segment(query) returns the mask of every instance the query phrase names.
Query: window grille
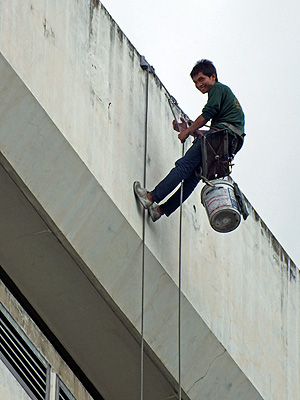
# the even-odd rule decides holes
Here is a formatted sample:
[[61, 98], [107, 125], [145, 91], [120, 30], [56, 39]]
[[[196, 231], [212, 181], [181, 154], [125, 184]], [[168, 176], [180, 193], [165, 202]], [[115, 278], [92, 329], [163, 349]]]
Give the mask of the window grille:
[[0, 303], [0, 358], [5, 364], [20, 383], [31, 398], [35, 400], [48, 400], [49, 384], [49, 375], [50, 367], [26, 336], [4, 307]]
[[60, 379], [57, 379], [57, 389], [56, 400], [76, 400], [74, 397], [62, 382]]

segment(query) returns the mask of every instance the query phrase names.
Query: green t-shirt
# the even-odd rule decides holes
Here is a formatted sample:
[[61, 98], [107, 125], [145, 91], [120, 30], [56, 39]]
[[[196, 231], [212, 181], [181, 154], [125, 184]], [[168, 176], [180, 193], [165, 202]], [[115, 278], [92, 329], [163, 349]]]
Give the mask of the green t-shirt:
[[208, 100], [202, 111], [202, 115], [207, 121], [211, 120], [211, 126], [223, 129], [223, 128], [227, 128], [232, 134], [233, 132], [221, 123], [226, 122], [232, 124], [241, 131], [244, 132], [245, 117], [241, 106], [239, 102], [232, 92], [229, 87], [217, 81], [210, 89], [208, 93]]

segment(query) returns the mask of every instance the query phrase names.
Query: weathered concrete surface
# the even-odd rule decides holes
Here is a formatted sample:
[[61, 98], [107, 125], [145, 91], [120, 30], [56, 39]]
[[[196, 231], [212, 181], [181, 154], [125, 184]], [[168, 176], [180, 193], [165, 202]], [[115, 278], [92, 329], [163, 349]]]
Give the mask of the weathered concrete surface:
[[[140, 254], [142, 226], [140, 209], [133, 200], [131, 185], [134, 180], [142, 178], [146, 103], [146, 74], [139, 66], [139, 55], [99, 2], [68, 1], [62, 3], [40, 0], [30, 4], [15, 0], [8, 4], [2, 0], [0, 4], [0, 48], [2, 52], [58, 128], [49, 141], [43, 117], [34, 133], [27, 129], [25, 138], [19, 136], [24, 124], [32, 123], [27, 104], [21, 106], [24, 118], [22, 125], [12, 138], [11, 131], [13, 117], [0, 125], [2, 155], [20, 176], [26, 190], [30, 191], [41, 206], [39, 212], [46, 213], [62, 235], [84, 262], [137, 330], [140, 318], [140, 274], [133, 270], [140, 262]], [[295, 399], [300, 388], [298, 368], [299, 358], [299, 272], [249, 204], [250, 218], [230, 235], [220, 235], [210, 229], [197, 191], [184, 206], [183, 277], [183, 292], [188, 303], [202, 319], [265, 399]], [[154, 335], [156, 324], [161, 317], [153, 306], [153, 300], [161, 295], [160, 307], [176, 308], [176, 304], [167, 302], [173, 297], [166, 290], [167, 284], [160, 278], [153, 287], [152, 280], [155, 276], [153, 264], [159, 266], [157, 276], [168, 277], [172, 283], [177, 282], [178, 266], [178, 214], [154, 224], [147, 223], [146, 232], [147, 259], [145, 336], [148, 343], [171, 372], [176, 377], [175, 316], [167, 332], [168, 323]], [[181, 149], [170, 127], [172, 118], [163, 89], [158, 80], [151, 76], [149, 82], [147, 181], [150, 188], [172, 167], [174, 160], [180, 156]], [[203, 391], [201, 386], [208, 376], [191, 367], [192, 357], [188, 357], [183, 372], [184, 389], [196, 400]], [[187, 356], [198, 335], [188, 340], [187, 332], [183, 357]], [[6, 115], [16, 101], [13, 93], [12, 102], [7, 108], [2, 104], [1, 115]], [[167, 338], [171, 331], [175, 340], [157, 341], [160, 334]], [[206, 366], [219, 359], [220, 351], [210, 358]], [[72, 151], [77, 153], [83, 164], [78, 167]], [[183, 326], [188, 328], [190, 324], [183, 312]], [[73, 168], [72, 180], [67, 173], [70, 164]], [[28, 161], [27, 151], [34, 144], [34, 148]], [[165, 309], [159, 309], [163, 316], [169, 315]], [[214, 362], [222, 371], [229, 370]], [[7, 98], [2, 88], [1, 100]], [[100, 225], [102, 234], [100, 241], [98, 229]], [[90, 172], [83, 172], [84, 163]], [[69, 147], [66, 155], [62, 149]], [[120, 259], [125, 260], [120, 268]]]
[[[57, 352], [51, 344], [38, 328], [22, 307], [11, 294], [0, 280], [0, 301], [3, 307], [36, 349], [50, 366], [50, 374], [49, 385], [50, 387], [49, 400], [53, 400], [57, 399], [56, 394], [56, 382], [57, 376], [65, 384], [70, 392], [79, 400], [93, 400], [81, 383]], [[4, 400], [26, 400], [31, 398], [0, 359], [0, 398]]]
[[[2, 189], [0, 198], [3, 217], [1, 222], [0, 263], [103, 396], [107, 399], [128, 399], [139, 398], [139, 345], [138, 341], [141, 313], [141, 259], [142, 243], [140, 238], [38, 103], [3, 58], [0, 64], [0, 73], [3, 78], [0, 93], [4, 94], [0, 106], [0, 113], [5, 116], [0, 123], [0, 140], [2, 150], [0, 176]], [[177, 361], [177, 286], [151, 252], [145, 247], [146, 268], [145, 273], [145, 337], [150, 357], [154, 363], [147, 357], [145, 361], [145, 400], [166, 398], [176, 393]], [[183, 334], [185, 339], [183, 349], [183, 390], [189, 393], [182, 398], [207, 398], [209, 392], [214, 399], [217, 393], [222, 393], [222, 397], [251, 399], [259, 397], [255, 390], [185, 297], [183, 303]]]

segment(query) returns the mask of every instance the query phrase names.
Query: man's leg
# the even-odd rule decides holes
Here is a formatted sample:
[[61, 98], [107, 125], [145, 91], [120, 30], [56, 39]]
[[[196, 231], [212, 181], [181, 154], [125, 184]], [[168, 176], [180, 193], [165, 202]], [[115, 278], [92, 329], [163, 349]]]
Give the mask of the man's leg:
[[159, 219], [161, 215], [165, 214], [168, 216], [180, 206], [180, 198], [181, 188], [161, 207], [153, 202], [158, 203], [168, 195], [184, 180], [183, 195], [183, 201], [190, 195], [200, 180], [195, 174], [195, 170], [201, 163], [202, 158], [201, 153], [201, 140], [200, 136], [182, 158], [176, 161], [175, 166], [170, 172], [155, 188], [152, 192], [148, 192], [146, 188], [142, 188], [139, 182], [134, 182], [134, 190], [135, 194], [143, 206], [148, 209], [153, 222]]
[[[201, 141], [199, 137], [195, 142], [182, 158], [176, 161], [175, 166], [170, 172], [155, 188], [150, 194], [150, 195], [157, 204], [164, 199], [168, 195], [180, 184], [182, 180], [189, 178], [194, 175], [195, 170], [201, 163]], [[192, 186], [188, 185], [186, 186], [190, 188]], [[194, 187], [193, 188], [194, 190], [195, 186], [193, 182]]]
[[[181, 193], [181, 187], [179, 187], [179, 189], [163, 204], [159, 205], [160, 211], [164, 215], [168, 216], [174, 212], [180, 205]], [[200, 180], [200, 178], [193, 172], [189, 177], [184, 180], [183, 185], [183, 195], [182, 202], [184, 202], [190, 195], [194, 190]]]
[[[159, 206], [160, 210], [159, 211], [167, 216], [171, 215], [180, 205], [181, 191], [181, 187], [164, 203]], [[198, 183], [199, 183], [200, 179], [194, 172], [189, 177], [184, 179], [183, 188], [183, 194], [182, 203], [186, 200], [194, 190]], [[238, 139], [234, 136], [230, 134], [229, 136], [230, 148], [230, 154], [235, 154], [237, 149]], [[201, 153], [201, 145], [199, 151]], [[199, 141], [200, 143], [200, 138]]]

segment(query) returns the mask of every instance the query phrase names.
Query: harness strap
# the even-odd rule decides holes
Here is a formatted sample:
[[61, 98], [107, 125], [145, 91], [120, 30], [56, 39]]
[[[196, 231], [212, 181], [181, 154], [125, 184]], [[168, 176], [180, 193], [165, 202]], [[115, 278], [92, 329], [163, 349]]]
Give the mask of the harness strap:
[[227, 126], [229, 128], [236, 134], [242, 138], [246, 135], [246, 134], [239, 129], [233, 125], [229, 123], [225, 122], [219, 122], [223, 125]]

